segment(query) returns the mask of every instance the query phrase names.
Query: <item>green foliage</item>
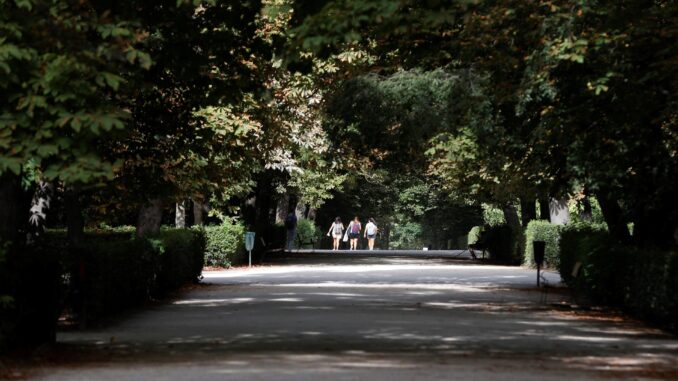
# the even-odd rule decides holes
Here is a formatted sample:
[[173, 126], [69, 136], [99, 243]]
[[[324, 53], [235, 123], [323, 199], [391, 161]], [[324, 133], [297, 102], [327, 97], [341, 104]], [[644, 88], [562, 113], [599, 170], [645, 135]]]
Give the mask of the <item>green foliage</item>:
[[155, 287], [155, 279], [160, 270], [160, 246], [145, 239], [127, 239], [115, 240], [99, 238], [87, 241], [77, 247], [73, 248], [68, 258], [71, 282], [70, 286], [74, 296], [73, 305], [74, 310], [82, 320], [95, 320], [143, 303], [150, 299]]
[[225, 267], [230, 267], [242, 263], [245, 258], [245, 251], [244, 238], [246, 229], [242, 221], [231, 219], [226, 219], [223, 224], [215, 226], [205, 226], [205, 231], [207, 239], [205, 262], [206, 266]]
[[577, 263], [583, 264], [588, 255], [598, 247], [608, 246], [612, 243], [608, 232], [607, 227], [604, 223], [600, 224], [581, 222], [576, 222], [562, 226], [560, 236], [560, 252], [559, 271], [563, 281], [573, 286], [572, 282], [575, 280], [572, 274]]
[[533, 241], [542, 241], [546, 242], [544, 262], [545, 267], [556, 269], [560, 267], [560, 226], [552, 224], [547, 221], [541, 220], [532, 220], [528, 225], [525, 231], [525, 245], [523, 261], [523, 265], [533, 267], [535, 267], [533, 252]]
[[[302, 242], [316, 242], [322, 238], [322, 231], [311, 220], [305, 219], [299, 219], [297, 223], [297, 228], [296, 232], [298, 239]], [[312, 248], [312, 244], [306, 244], [303, 248]], [[295, 241], [295, 248], [297, 244]]]
[[520, 262], [516, 255], [518, 247], [517, 248], [518, 243], [516, 239], [516, 236], [512, 230], [508, 225], [504, 224], [502, 225], [498, 225], [487, 228], [483, 233], [487, 249], [490, 254], [490, 258], [497, 261], [509, 264], [516, 264]]
[[172, 229], [161, 231], [158, 235], [151, 238], [156, 244], [161, 253], [160, 260], [160, 268], [158, 272], [155, 286], [157, 294], [161, 295], [165, 293], [176, 289], [187, 283], [192, 282], [197, 283], [200, 279], [205, 260], [206, 242], [206, 232], [202, 229]]
[[70, 281], [68, 288], [71, 306], [81, 320], [96, 320], [146, 302], [153, 297], [161, 297], [186, 283], [197, 281], [201, 273], [205, 248], [205, 233], [200, 230], [178, 229], [166, 229], [150, 239], [132, 239], [117, 232], [88, 234], [83, 243], [69, 250], [63, 259]]
[[[678, 252], [622, 247], [616, 244], [602, 226], [579, 224], [563, 231], [561, 271], [564, 280], [579, 294], [587, 296], [595, 302], [619, 307], [640, 317], [653, 320], [671, 330], [678, 330]], [[575, 261], [582, 263], [577, 276], [573, 278], [570, 264]]]
[[50, 180], [58, 179], [71, 183], [83, 183], [112, 178], [119, 161], [104, 158], [98, 148], [103, 141], [122, 135], [130, 115], [127, 108], [120, 104], [119, 97], [127, 91], [129, 85], [123, 75], [134, 73], [141, 67], [149, 69], [151, 61], [147, 53], [136, 49], [143, 38], [136, 24], [113, 14], [106, 15], [86, 3], [59, 2], [30, 6], [3, 2], [0, 14], [0, 28], [3, 32], [0, 41], [0, 116], [0, 173], [10, 171], [18, 175], [26, 165], [37, 165], [43, 177]]
[[501, 225], [506, 223], [505, 218], [503, 213], [500, 209], [493, 206], [489, 204], [482, 204], [483, 214], [483, 220], [485, 225], [490, 226], [494, 226]]
[[37, 242], [34, 246], [13, 247], [8, 251], [6, 261], [0, 264], [0, 293], [8, 295], [8, 304], [0, 307], [0, 351], [20, 345], [25, 347], [54, 342], [56, 335], [56, 324], [60, 308], [60, 303], [62, 289], [59, 284], [62, 280], [59, 261], [60, 249]]
[[483, 230], [484, 229], [480, 226], [475, 226], [471, 228], [472, 229], [468, 232], [467, 239], [467, 243], [469, 244], [473, 244], [477, 243]]
[[409, 221], [410, 222], [397, 223], [393, 224], [391, 231], [390, 246], [395, 249], [419, 249], [426, 245], [423, 236], [424, 229], [420, 223]]

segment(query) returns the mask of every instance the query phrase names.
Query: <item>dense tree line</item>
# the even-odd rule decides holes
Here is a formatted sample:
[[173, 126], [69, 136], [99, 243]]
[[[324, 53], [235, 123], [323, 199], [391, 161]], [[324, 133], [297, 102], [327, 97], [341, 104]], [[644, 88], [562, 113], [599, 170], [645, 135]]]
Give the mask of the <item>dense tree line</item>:
[[[569, 1], [398, 1], [376, 0], [372, 1], [299, 1], [298, 6], [295, 47], [311, 50], [324, 57], [351, 46], [361, 46], [375, 58], [370, 70], [386, 77], [402, 75], [402, 70], [445, 70], [453, 78], [466, 75], [467, 80], [460, 83], [468, 95], [458, 99], [469, 103], [467, 117], [448, 122], [442, 113], [436, 131], [427, 130], [427, 120], [421, 120], [421, 131], [437, 134], [419, 147], [429, 153], [429, 171], [453, 191], [508, 208], [518, 199], [523, 207], [523, 223], [534, 215], [534, 199], [558, 199], [575, 194], [596, 197], [609, 228], [618, 240], [643, 245], [674, 245], [678, 216], [676, 200], [677, 183], [675, 95], [677, 82], [675, 63], [678, 6], [673, 1], [591, 2]], [[403, 127], [401, 121], [377, 121], [383, 133]], [[628, 224], [633, 223], [633, 236], [629, 233]]]

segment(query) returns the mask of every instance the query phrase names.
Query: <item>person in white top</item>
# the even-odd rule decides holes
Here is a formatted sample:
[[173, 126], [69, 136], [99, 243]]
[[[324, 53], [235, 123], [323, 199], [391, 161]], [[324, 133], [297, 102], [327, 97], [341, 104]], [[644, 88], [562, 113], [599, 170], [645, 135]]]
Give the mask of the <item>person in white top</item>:
[[327, 236], [333, 236], [333, 250], [338, 250], [344, 229], [342, 222], [340, 217], [336, 217], [335, 221], [330, 227], [329, 232], [328, 230]]
[[369, 222], [367, 224], [365, 228], [364, 237], [368, 239], [368, 244], [369, 250], [373, 250], [374, 248], [374, 244], [377, 233], [378, 232], [378, 228], [373, 218], [369, 218]]

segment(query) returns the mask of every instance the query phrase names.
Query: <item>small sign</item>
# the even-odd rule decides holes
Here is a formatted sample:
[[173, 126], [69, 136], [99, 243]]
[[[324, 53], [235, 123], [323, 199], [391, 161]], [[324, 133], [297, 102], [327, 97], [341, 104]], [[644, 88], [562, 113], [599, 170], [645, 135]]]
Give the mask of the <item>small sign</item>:
[[253, 250], [255, 241], [255, 232], [246, 232], [245, 235], [245, 242], [246, 250], [249, 251]]

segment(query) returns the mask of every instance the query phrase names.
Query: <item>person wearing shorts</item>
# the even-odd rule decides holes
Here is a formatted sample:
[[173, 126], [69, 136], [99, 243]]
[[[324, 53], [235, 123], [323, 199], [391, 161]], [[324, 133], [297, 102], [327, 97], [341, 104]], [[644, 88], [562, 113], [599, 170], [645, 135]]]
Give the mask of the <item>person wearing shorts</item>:
[[369, 221], [365, 229], [364, 235], [368, 240], [368, 244], [369, 250], [373, 250], [374, 248], [374, 244], [375, 240], [378, 230], [378, 228], [373, 218], [369, 218]]
[[330, 227], [329, 232], [328, 230], [327, 236], [333, 236], [333, 250], [338, 250], [343, 233], [344, 227], [341, 221], [341, 217], [336, 217], [334, 223]]
[[348, 237], [350, 241], [350, 250], [357, 250], [358, 241], [362, 227], [358, 217], [356, 215], [353, 220], [349, 224], [348, 229], [347, 227], [348, 233]]

